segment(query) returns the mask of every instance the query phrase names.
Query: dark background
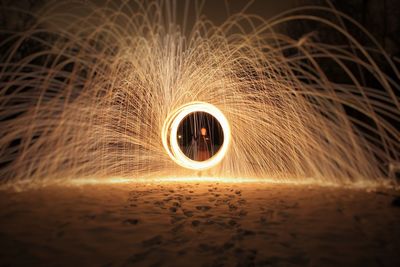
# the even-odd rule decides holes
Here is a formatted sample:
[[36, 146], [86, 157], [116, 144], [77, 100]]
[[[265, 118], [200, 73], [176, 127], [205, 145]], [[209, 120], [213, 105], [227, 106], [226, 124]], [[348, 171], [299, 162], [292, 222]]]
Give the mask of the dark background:
[[[349, 15], [364, 26], [383, 46], [390, 55], [398, 62], [400, 61], [400, 2], [396, 0], [332, 0], [332, 5], [339, 10]], [[296, 7], [308, 5], [320, 5], [327, 6], [328, 2], [324, 0], [256, 0], [252, 1], [240, 0], [207, 0], [203, 1], [198, 1], [197, 6], [202, 7], [201, 9], [206, 16], [215, 23], [219, 24], [223, 22], [229, 14], [233, 14], [245, 9], [249, 13], [257, 14], [265, 18], [270, 18], [282, 12]], [[0, 29], [17, 30], [23, 28], [30, 24], [29, 18], [12, 12], [3, 7], [15, 7], [34, 12], [41, 9], [39, 8], [48, 2], [44, 0], [0, 0]], [[183, 10], [186, 0], [177, 0], [176, 2], [179, 9]], [[94, 0], [93, 2], [99, 5], [104, 4], [105, 0]], [[189, 5], [193, 7], [196, 1], [190, 1]]]

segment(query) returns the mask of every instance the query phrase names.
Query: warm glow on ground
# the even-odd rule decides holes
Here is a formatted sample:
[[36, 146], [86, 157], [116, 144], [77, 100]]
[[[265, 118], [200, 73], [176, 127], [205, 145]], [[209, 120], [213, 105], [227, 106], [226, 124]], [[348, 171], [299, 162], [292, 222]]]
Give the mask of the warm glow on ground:
[[62, 182], [62, 184], [71, 185], [91, 185], [124, 184], [178, 184], [196, 183], [194, 184], [203, 183], [211, 183], [238, 184], [247, 184], [245, 185], [254, 184], [254, 186], [265, 184], [263, 185], [270, 184], [270, 185], [283, 184], [305, 186], [315, 186], [332, 187], [376, 189], [377, 188], [394, 188], [395, 186], [388, 182], [384, 183], [372, 182], [365, 182], [346, 184], [341, 184], [322, 182], [312, 178], [305, 178], [297, 181], [294, 179], [278, 180], [274, 178], [253, 178], [238, 177], [234, 178], [230, 177], [219, 177], [203, 176], [205, 177], [193, 176], [182, 177], [174, 176], [169, 177], [149, 178], [125, 178], [121, 177], [99, 178], [88, 178], [72, 179]]

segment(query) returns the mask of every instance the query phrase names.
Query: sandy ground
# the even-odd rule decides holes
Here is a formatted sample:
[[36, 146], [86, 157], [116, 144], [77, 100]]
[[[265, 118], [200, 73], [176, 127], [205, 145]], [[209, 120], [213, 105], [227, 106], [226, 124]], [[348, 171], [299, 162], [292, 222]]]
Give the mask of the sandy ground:
[[186, 183], [155, 184], [134, 183], [128, 184], [69, 186], [54, 186], [21, 192], [0, 191], [0, 266], [400, 266], [400, 208], [390, 204], [399, 192], [387, 190], [344, 189], [331, 187], [267, 184]]

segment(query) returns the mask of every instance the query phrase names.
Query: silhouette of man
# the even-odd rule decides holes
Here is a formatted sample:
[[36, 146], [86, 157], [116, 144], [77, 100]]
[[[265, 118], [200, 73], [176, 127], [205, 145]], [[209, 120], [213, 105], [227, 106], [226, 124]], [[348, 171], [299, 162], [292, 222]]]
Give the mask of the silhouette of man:
[[207, 129], [203, 127], [201, 129], [201, 135], [199, 138], [197, 146], [197, 160], [200, 161], [204, 161], [210, 158], [210, 140], [208, 136], [207, 135]]

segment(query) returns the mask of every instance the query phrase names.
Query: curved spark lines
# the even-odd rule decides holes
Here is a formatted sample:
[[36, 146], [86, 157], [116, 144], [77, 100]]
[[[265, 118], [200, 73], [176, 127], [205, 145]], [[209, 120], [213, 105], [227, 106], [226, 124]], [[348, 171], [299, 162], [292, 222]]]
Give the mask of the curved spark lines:
[[[173, 18], [172, 6], [165, 7], [158, 2], [126, 1], [117, 6], [112, 0], [103, 6], [77, 2], [75, 7], [81, 12], [65, 12], [68, 1], [54, 1], [47, 5], [27, 30], [12, 33], [1, 31], [4, 36], [0, 44], [3, 51], [0, 62], [0, 176], [2, 181], [41, 180], [95, 177], [99, 179], [113, 177], [131, 178], [192, 177], [194, 172], [178, 165], [196, 169], [207, 169], [209, 177], [244, 177], [282, 181], [299, 181], [312, 179], [324, 183], [363, 183], [379, 181], [386, 175], [386, 164], [400, 159], [400, 130], [393, 125], [400, 124], [398, 71], [391, 59], [369, 35], [364, 34], [375, 46], [366, 48], [348, 32], [342, 22], [359, 27], [352, 19], [333, 9], [322, 7], [306, 7], [286, 12], [268, 20], [248, 14], [235, 14], [220, 25], [214, 25], [202, 15], [191, 25], [183, 25]], [[225, 147], [211, 160], [195, 164], [177, 151], [176, 136], [178, 119], [192, 111], [194, 107], [214, 115], [224, 127]], [[283, 30], [300, 21], [321, 25], [339, 36], [340, 45], [323, 41], [306, 31], [300, 38], [292, 37]], [[387, 63], [388, 68], [383, 72], [377, 57]]]

